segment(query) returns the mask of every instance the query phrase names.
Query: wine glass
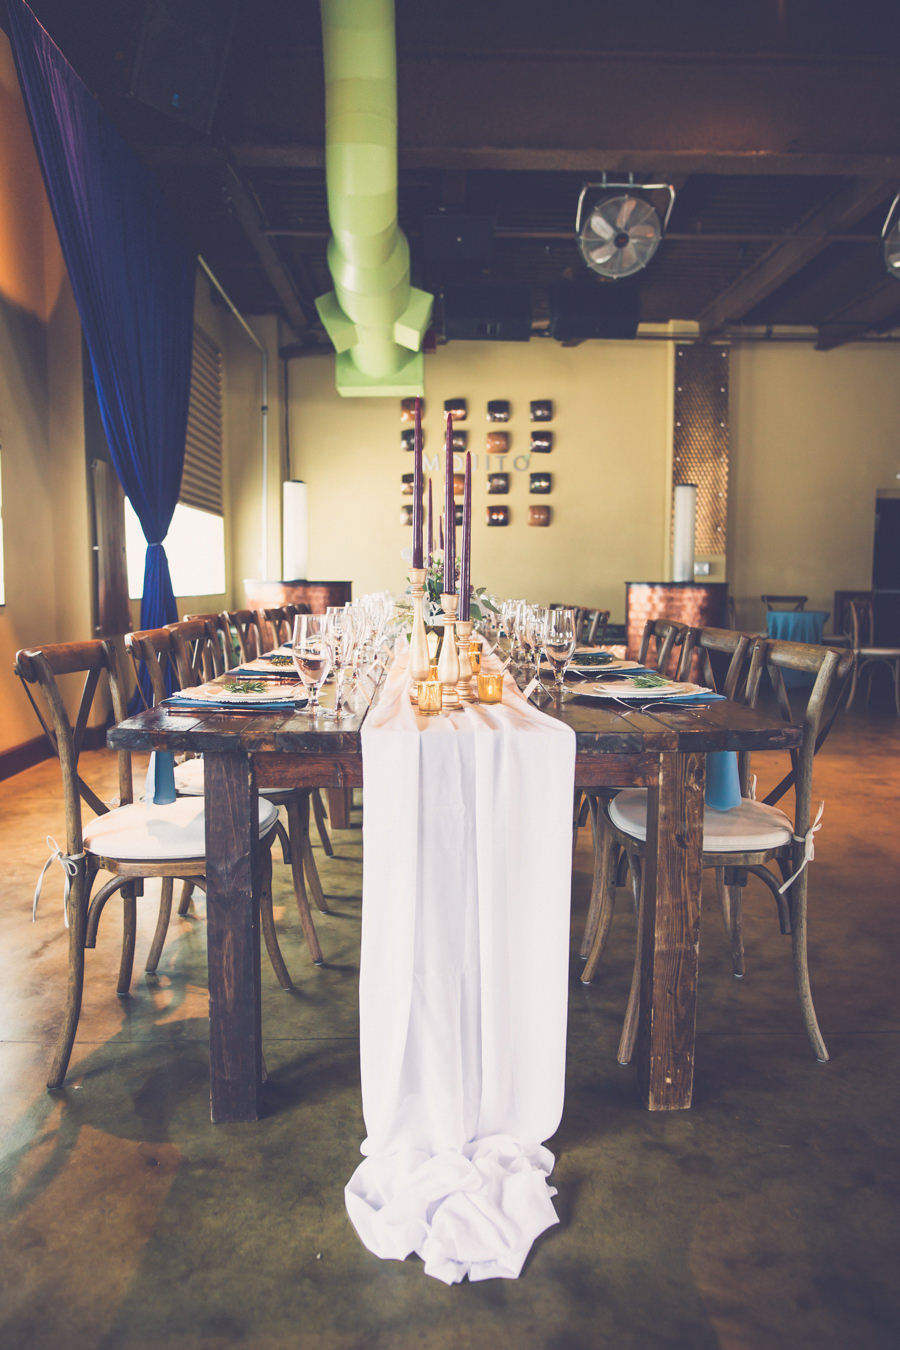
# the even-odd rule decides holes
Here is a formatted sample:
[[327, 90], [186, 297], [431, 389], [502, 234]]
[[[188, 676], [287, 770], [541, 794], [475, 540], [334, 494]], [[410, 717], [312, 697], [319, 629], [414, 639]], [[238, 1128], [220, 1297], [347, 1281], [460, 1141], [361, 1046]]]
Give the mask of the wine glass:
[[547, 610], [544, 619], [542, 635], [543, 650], [553, 670], [555, 682], [555, 694], [558, 702], [568, 696], [564, 684], [565, 672], [576, 646], [576, 636], [575, 613], [572, 608], [561, 607]]
[[520, 625], [523, 643], [533, 663], [535, 685], [532, 696], [538, 701], [543, 697], [549, 697], [549, 692], [542, 683], [540, 676], [540, 656], [543, 640], [546, 617], [550, 611], [539, 605], [535, 604], [528, 606]]
[[324, 710], [324, 716], [340, 720], [347, 706], [344, 699], [344, 683], [347, 670], [352, 668], [356, 642], [356, 632], [351, 611], [345, 607], [330, 607], [326, 612], [325, 637], [335, 677], [335, 701], [333, 710]]
[[319, 690], [331, 670], [331, 655], [327, 639], [325, 615], [303, 613], [295, 616], [292, 640], [292, 654], [295, 666], [307, 693], [308, 699], [306, 711], [308, 716], [315, 717], [320, 709]]

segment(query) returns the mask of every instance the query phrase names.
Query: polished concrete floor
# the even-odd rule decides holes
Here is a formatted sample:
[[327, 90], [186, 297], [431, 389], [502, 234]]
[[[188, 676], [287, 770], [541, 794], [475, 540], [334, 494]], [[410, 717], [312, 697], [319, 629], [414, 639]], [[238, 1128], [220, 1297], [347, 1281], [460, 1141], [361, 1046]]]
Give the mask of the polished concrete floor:
[[[648, 1115], [636, 1103], [633, 1071], [616, 1064], [615, 1051], [627, 991], [633, 926], [624, 891], [608, 956], [593, 987], [581, 987], [573, 957], [566, 1108], [553, 1148], [560, 1224], [538, 1241], [519, 1280], [446, 1287], [424, 1275], [420, 1261], [380, 1262], [361, 1247], [344, 1212], [342, 1189], [358, 1160], [363, 1130], [359, 1097], [356, 1014], [361, 875], [361, 819], [334, 835], [335, 859], [316, 854], [334, 913], [317, 921], [327, 967], [311, 969], [299, 940], [285, 867], [275, 865], [277, 912], [296, 991], [282, 993], [264, 965], [265, 1114], [253, 1125], [212, 1126], [208, 1114], [203, 911], [175, 920], [157, 977], [137, 973], [129, 999], [114, 995], [119, 920], [111, 904], [88, 962], [87, 997], [65, 1091], [50, 1095], [43, 1086], [61, 1003], [66, 949], [59, 868], [48, 875], [36, 925], [30, 903], [48, 835], [64, 838], [54, 770], [48, 763], [0, 784], [0, 990], [0, 1345], [5, 1350], [294, 1350], [460, 1350], [466, 1348], [665, 1350], [895, 1350], [900, 1341], [900, 1006], [897, 952], [900, 722], [885, 710], [845, 714], [817, 761], [816, 789], [828, 802], [811, 877], [811, 969], [821, 1023], [833, 1057], [827, 1066], [813, 1060], [794, 1005], [788, 940], [780, 936], [763, 887], [748, 892], [746, 979], [732, 979], [721, 923], [710, 903], [704, 917], [694, 1105], [690, 1112]], [[591, 859], [585, 830], [574, 861], [573, 952], [583, 916]], [[138, 962], [150, 939], [154, 906], [144, 904]], [[765, 781], [775, 769], [757, 757]]]

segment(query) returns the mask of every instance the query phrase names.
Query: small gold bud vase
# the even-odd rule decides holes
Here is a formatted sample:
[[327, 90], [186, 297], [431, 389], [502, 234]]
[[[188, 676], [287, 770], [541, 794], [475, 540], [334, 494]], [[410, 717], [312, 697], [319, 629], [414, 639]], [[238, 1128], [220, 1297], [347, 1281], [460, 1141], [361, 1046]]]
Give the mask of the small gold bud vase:
[[438, 670], [443, 692], [443, 706], [445, 710], [459, 710], [462, 706], [457, 687], [460, 675], [459, 661], [455, 635], [458, 595], [454, 593], [442, 593], [441, 600], [444, 618], [443, 639], [441, 644], [438, 662]]
[[460, 672], [457, 684], [457, 691], [461, 702], [473, 703], [478, 701], [473, 678], [473, 671], [470, 658], [471, 637], [473, 625], [471, 620], [458, 620], [456, 627], [456, 637], [459, 668]]
[[426, 568], [410, 568], [409, 577], [413, 608], [412, 628], [410, 641], [408, 675], [410, 682], [413, 687], [426, 680], [431, 662], [424, 619], [424, 592]]

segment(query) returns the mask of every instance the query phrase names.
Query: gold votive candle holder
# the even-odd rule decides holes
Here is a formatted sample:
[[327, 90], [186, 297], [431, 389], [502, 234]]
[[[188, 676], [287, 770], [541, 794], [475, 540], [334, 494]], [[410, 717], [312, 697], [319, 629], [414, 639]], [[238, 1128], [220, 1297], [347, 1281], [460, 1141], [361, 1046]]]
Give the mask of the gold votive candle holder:
[[417, 687], [418, 693], [417, 701], [419, 714], [429, 716], [440, 714], [442, 710], [442, 685], [438, 679], [429, 678], [428, 680], [419, 682]]
[[482, 645], [482, 641], [480, 637], [472, 640], [469, 645], [469, 660], [473, 675], [477, 676], [480, 671], [480, 665]]
[[496, 704], [502, 702], [503, 672], [489, 672], [481, 671], [477, 677], [477, 685], [479, 702], [485, 704]]

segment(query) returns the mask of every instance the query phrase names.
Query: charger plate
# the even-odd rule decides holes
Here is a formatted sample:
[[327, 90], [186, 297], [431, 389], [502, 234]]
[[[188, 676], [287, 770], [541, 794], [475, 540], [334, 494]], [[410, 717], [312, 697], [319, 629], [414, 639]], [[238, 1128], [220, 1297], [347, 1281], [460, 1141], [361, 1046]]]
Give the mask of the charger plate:
[[618, 679], [605, 682], [584, 683], [577, 687], [577, 695], [621, 700], [625, 699], [649, 702], [662, 698], [690, 697], [697, 694], [711, 692], [704, 687], [691, 683], [671, 681], [659, 686], [637, 686], [627, 680]]

